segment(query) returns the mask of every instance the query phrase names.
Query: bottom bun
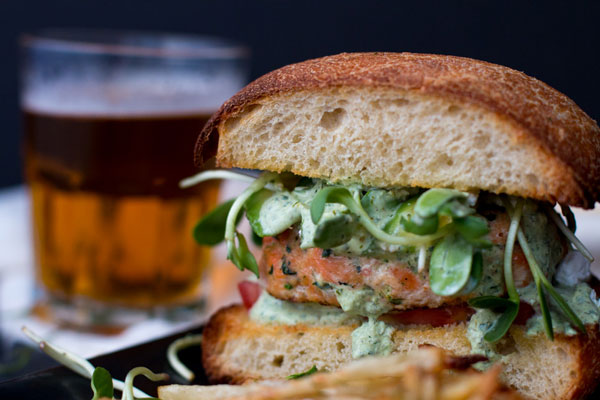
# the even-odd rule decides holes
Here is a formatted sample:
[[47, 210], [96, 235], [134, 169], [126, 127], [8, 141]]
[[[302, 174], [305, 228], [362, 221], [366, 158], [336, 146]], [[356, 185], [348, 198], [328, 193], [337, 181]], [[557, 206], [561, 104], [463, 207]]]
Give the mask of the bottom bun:
[[[241, 383], [252, 380], [277, 379], [308, 370], [314, 365], [321, 371], [332, 371], [351, 361], [351, 333], [355, 327], [326, 325], [321, 326], [261, 324], [250, 320], [244, 306], [232, 306], [220, 310], [210, 320], [204, 330], [203, 351], [203, 363], [209, 380], [214, 383]], [[568, 336], [557, 335], [553, 342], [542, 335], [532, 337], [526, 335], [524, 328], [513, 326], [501, 347], [503, 370], [501, 377], [504, 382], [531, 399], [579, 399], [592, 392], [600, 375], [600, 345], [598, 325], [588, 326], [588, 335]], [[472, 349], [466, 335], [466, 324], [434, 328], [423, 326], [413, 326], [395, 331], [393, 335], [394, 351], [404, 353], [416, 349], [422, 345], [431, 345], [445, 349], [457, 355], [469, 355]]]

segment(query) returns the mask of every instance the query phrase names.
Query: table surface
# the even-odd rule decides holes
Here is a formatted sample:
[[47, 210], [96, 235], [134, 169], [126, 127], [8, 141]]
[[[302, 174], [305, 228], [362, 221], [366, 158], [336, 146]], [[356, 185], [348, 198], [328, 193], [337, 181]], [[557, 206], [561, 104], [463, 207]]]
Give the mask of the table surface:
[[[25, 325], [52, 342], [86, 358], [90, 358], [198, 326], [216, 309], [239, 300], [236, 288], [238, 282], [248, 277], [248, 273], [242, 273], [225, 260], [225, 252], [222, 246], [216, 248], [213, 257], [213, 267], [209, 278], [211, 290], [208, 301], [207, 313], [198, 316], [192, 320], [181, 322], [168, 321], [160, 318], [151, 318], [135, 324], [116, 334], [108, 335], [71, 330], [40, 319], [33, 315], [31, 311], [36, 299], [29, 213], [28, 193], [24, 187], [16, 187], [0, 191], [0, 380], [53, 365], [52, 361], [39, 352], [35, 352], [29, 355], [29, 362], [13, 370], [6, 367], [16, 363], [15, 350], [23, 343], [28, 343], [21, 333], [21, 327]], [[577, 235], [596, 257], [592, 268], [598, 277], [600, 270], [600, 210], [574, 210], [578, 225]], [[225, 182], [222, 193], [222, 198], [231, 198], [243, 190], [243, 184], [235, 182]]]

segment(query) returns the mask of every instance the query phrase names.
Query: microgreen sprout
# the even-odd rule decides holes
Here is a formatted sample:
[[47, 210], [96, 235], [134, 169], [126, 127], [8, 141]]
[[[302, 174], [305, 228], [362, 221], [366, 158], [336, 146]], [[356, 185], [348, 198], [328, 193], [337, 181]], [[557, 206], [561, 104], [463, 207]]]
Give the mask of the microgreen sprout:
[[239, 173], [227, 170], [207, 170], [199, 173], [195, 175], [184, 179], [180, 181], [179, 186], [182, 188], [187, 188], [196, 185], [205, 181], [219, 179], [225, 179], [236, 180], [248, 183], [254, 182], [256, 178], [252, 176]]
[[[157, 381], [168, 380], [169, 376], [164, 373], [160, 373], [156, 374], [149, 369], [145, 367], [136, 367], [129, 371], [125, 379], [125, 386], [123, 390], [123, 395], [122, 400], [136, 400], [136, 397], [134, 395], [133, 385], [133, 381], [136, 376], [142, 375], [149, 379], [153, 381]], [[149, 397], [153, 400], [155, 398]]]
[[[90, 362], [83, 358], [58, 346], [51, 344], [35, 333], [26, 327], [22, 327], [22, 331], [26, 336], [39, 345], [40, 349], [55, 360], [61, 364], [87, 379], [92, 379], [94, 374], [95, 368]], [[112, 379], [112, 384], [115, 389], [122, 391], [125, 389], [125, 382], [116, 379]], [[137, 398], [147, 398], [151, 397], [142, 391], [134, 387], [130, 388]]]
[[[580, 251], [583, 256], [589, 260], [587, 261], [593, 262], [594, 260], [593, 256], [591, 253], [575, 235], [574, 236], [573, 230], [569, 229], [569, 228], [560, 217], [552, 208], [546, 206], [546, 212], [555, 223], [564, 235], [573, 245], [576, 249]], [[567, 213], [567, 219], [569, 222], [569, 213]], [[574, 229], [574, 225], [572, 222], [571, 224]]]
[[437, 294], [443, 296], [451, 296], [460, 292], [466, 285], [469, 279], [471, 272], [473, 256], [473, 247], [463, 238], [455, 233], [445, 236], [434, 248], [431, 257], [429, 270], [430, 274], [430, 286], [432, 291]]
[[502, 198], [503, 203], [511, 216], [511, 221], [505, 246], [504, 259], [504, 273], [505, 283], [509, 299], [506, 299], [493, 296], [484, 296], [473, 299], [468, 303], [477, 308], [488, 308], [501, 313], [484, 335], [485, 340], [492, 343], [496, 342], [502, 338], [508, 331], [518, 314], [520, 305], [520, 299], [514, 283], [512, 265], [512, 258], [514, 246], [523, 210], [523, 199], [518, 199], [514, 208], [508, 199]]
[[41, 350], [55, 360], [76, 373], [90, 379], [94, 371], [94, 367], [90, 362], [83, 358], [60, 347], [49, 343], [27, 327], [23, 326], [22, 331], [28, 338], [37, 343]]
[[[585, 327], [580, 319], [553, 286], [542, 271], [528, 243], [520, 223], [523, 211], [524, 199], [518, 199], [514, 205], [508, 199], [503, 198], [504, 205], [511, 219], [509, 230], [505, 247], [504, 262], [504, 270], [505, 282], [509, 298], [505, 299], [489, 296], [484, 296], [468, 301], [472, 306], [478, 308], [489, 308], [502, 313], [485, 335], [485, 341], [495, 342], [504, 336], [514, 321], [519, 311], [519, 296], [514, 283], [512, 267], [512, 256], [514, 245], [517, 240], [525, 256], [534, 280], [543, 321], [544, 329], [548, 338], [553, 340], [554, 334], [552, 318], [545, 292], [549, 294], [572, 325], [585, 334]], [[564, 223], [553, 210], [549, 209], [547, 213], [551, 216], [564, 234], [577, 246], [578, 240], [573, 241], [574, 236]]]
[[508, 199], [503, 198], [504, 205], [511, 216], [511, 221], [505, 246], [504, 259], [504, 273], [505, 283], [509, 299], [502, 298], [494, 296], [483, 296], [469, 300], [469, 304], [476, 308], [488, 308], [501, 313], [484, 335], [484, 339], [491, 343], [497, 342], [507, 333], [519, 312], [520, 302], [519, 296], [514, 283], [512, 267], [512, 256], [517, 233], [523, 209], [523, 199], [518, 199], [514, 208]]
[[259, 274], [256, 260], [249, 250], [244, 237], [240, 233], [236, 231], [238, 216], [247, 200], [255, 193], [264, 188], [266, 184], [271, 182], [277, 179], [277, 174], [269, 172], [264, 173], [247, 188], [242, 193], [232, 204], [226, 219], [225, 235], [224, 237], [227, 244], [227, 258], [233, 262], [240, 270], [248, 269], [258, 277]]
[[576, 231], [577, 226], [576, 223], [575, 217], [572, 211], [569, 206], [564, 204], [560, 204], [561, 210], [567, 221], [567, 225], [570, 231], [574, 234]]
[[195, 377], [194, 373], [179, 360], [177, 353], [181, 350], [191, 346], [196, 346], [202, 344], [202, 334], [198, 334], [194, 335], [188, 335], [178, 339], [169, 345], [167, 352], [167, 359], [172, 369], [189, 382], [193, 381]]
[[333, 186], [324, 188], [316, 195], [311, 204], [311, 218], [314, 224], [318, 224], [324, 212], [326, 203], [338, 203], [347, 207], [349, 211], [356, 215], [360, 224], [374, 237], [380, 241], [395, 245], [410, 246], [417, 246], [430, 244], [436, 240], [450, 233], [451, 227], [447, 225], [439, 229], [436, 233], [431, 235], [421, 236], [403, 232], [397, 235], [392, 235], [379, 228], [369, 216], [358, 201], [353, 197], [349, 190], [343, 187], [337, 187]]
[[114, 395], [114, 389], [111, 375], [107, 370], [101, 367], [96, 367], [92, 375], [91, 382], [91, 387], [94, 394], [92, 400], [98, 400], [102, 398], [113, 399]]
[[[504, 270], [505, 282], [509, 299], [504, 299], [492, 296], [484, 296], [469, 300], [470, 305], [477, 308], [489, 308], [502, 313], [485, 335], [485, 341], [495, 342], [504, 336], [514, 321], [519, 311], [519, 296], [514, 283], [512, 267], [512, 256], [514, 245], [517, 239], [525, 256], [534, 279], [542, 316], [545, 333], [549, 339], [554, 340], [553, 323], [545, 292], [549, 294], [570, 322], [579, 330], [585, 333], [585, 327], [579, 318], [567, 303], [551, 284], [542, 271], [528, 243], [525, 235], [520, 225], [524, 204], [524, 199], [517, 199], [514, 206], [508, 199], [502, 198], [504, 205], [511, 219], [505, 247], [504, 262]], [[578, 241], [557, 214], [551, 208], [546, 211], [565, 235], [579, 250]]]
[[466, 285], [461, 289], [460, 294], [465, 295], [471, 293], [478, 286], [481, 281], [483, 274], [483, 257], [481, 251], [476, 251], [473, 255], [473, 257], [470, 275]]
[[543, 289], [546, 289], [550, 295], [555, 301], [564, 314], [574, 326], [585, 334], [585, 327], [579, 318], [558, 292], [553, 287], [541, 270], [533, 253], [521, 228], [520, 227], [517, 236], [521, 247], [530, 267], [535, 283], [537, 287], [544, 324], [547, 335], [550, 339], [554, 338], [551, 317], [545, 298]]
[[213, 246], [223, 241], [225, 236], [225, 222], [233, 203], [234, 203], [235, 199], [231, 199], [221, 204], [207, 214], [198, 222], [194, 228], [193, 235], [197, 243], [208, 246]]
[[418, 266], [418, 272], [420, 273], [425, 269], [427, 253], [427, 249], [426, 246], [421, 246], [419, 247]]
[[509, 200], [505, 198], [502, 198], [504, 205], [507, 210], [511, 209], [511, 220], [505, 246], [504, 259], [504, 273], [506, 289], [510, 299], [517, 304], [519, 303], [519, 296], [516, 290], [513, 277], [512, 260], [514, 246], [523, 210], [523, 199], [518, 199], [513, 211]]

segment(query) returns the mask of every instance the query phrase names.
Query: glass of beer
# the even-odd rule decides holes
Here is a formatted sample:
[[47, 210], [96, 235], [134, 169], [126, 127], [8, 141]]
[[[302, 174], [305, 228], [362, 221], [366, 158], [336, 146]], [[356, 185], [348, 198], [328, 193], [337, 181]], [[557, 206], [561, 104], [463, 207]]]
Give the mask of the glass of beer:
[[21, 100], [23, 114], [25, 174], [30, 189], [37, 278], [46, 308], [56, 320], [82, 327], [127, 325], [156, 311], [178, 316], [178, 310], [196, 310], [203, 307], [208, 286], [202, 284], [210, 259], [209, 249], [198, 246], [193, 240], [192, 229], [201, 216], [216, 205], [219, 184], [211, 182], [186, 189], [178, 188], [179, 180], [198, 172], [193, 163], [194, 144], [201, 128], [217, 107], [246, 83], [249, 63], [247, 48], [223, 39], [179, 35], [97, 31], [48, 31], [22, 37]]

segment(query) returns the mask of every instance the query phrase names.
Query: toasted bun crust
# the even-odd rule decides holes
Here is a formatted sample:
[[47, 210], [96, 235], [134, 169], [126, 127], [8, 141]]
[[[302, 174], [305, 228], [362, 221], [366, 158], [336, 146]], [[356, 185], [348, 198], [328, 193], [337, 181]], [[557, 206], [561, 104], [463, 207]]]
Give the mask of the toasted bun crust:
[[374, 186], [454, 187], [461, 190], [480, 189], [590, 208], [600, 197], [600, 127], [569, 98], [538, 80], [506, 67], [462, 57], [404, 53], [346, 53], [293, 64], [276, 70], [254, 81], [225, 103], [212, 117], [202, 131], [196, 146], [196, 161], [199, 165], [216, 154], [219, 166], [284, 171], [336, 181], [352, 181]]
[[[315, 364], [319, 370], [334, 370], [351, 360], [351, 338], [352, 326], [312, 326], [300, 325], [292, 326], [259, 324], [249, 320], [246, 310], [241, 306], [232, 306], [221, 310], [212, 317], [205, 329], [202, 350], [203, 364], [210, 380], [215, 383], [242, 383], [246, 381], [280, 378], [309, 369]], [[512, 327], [506, 344], [502, 380], [529, 398], [551, 400], [564, 400], [581, 398], [593, 391], [600, 376], [600, 346], [598, 326], [588, 327], [588, 336], [579, 335], [571, 337], [559, 336], [552, 342], [542, 336], [533, 338], [526, 336], [522, 327]], [[413, 327], [396, 331], [393, 336], [395, 351], [405, 353], [426, 344], [446, 349], [457, 355], [468, 355], [471, 351], [464, 324], [439, 328]]]

